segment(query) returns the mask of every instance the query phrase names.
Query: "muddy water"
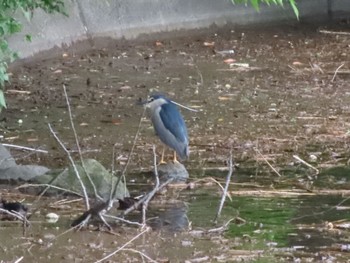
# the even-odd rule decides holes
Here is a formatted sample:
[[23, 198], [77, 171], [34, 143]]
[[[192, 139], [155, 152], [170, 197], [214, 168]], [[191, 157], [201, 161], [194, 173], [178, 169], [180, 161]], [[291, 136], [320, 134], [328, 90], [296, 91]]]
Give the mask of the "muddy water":
[[[195, 191], [183, 190], [178, 193], [174, 207], [153, 206], [152, 216], [161, 218], [165, 210], [164, 221], [155, 220], [150, 224], [159, 230], [144, 234], [130, 246], [159, 261], [169, 259], [173, 262], [195, 259], [228, 261], [233, 260], [308, 260], [343, 259], [347, 252], [347, 230], [338, 225], [349, 216], [345, 198], [348, 188], [347, 170], [343, 168], [348, 159], [349, 102], [349, 37], [322, 33], [318, 30], [327, 26], [300, 25], [254, 29], [230, 28], [200, 32], [190, 32], [189, 36], [162, 38], [158, 41], [108, 42], [108, 47], [85, 52], [74, 49], [63, 50], [61, 57], [50, 59], [36, 58], [11, 68], [12, 80], [7, 90], [8, 109], [2, 115], [3, 142], [43, 148], [49, 151], [48, 155], [17, 152], [18, 162], [37, 163], [53, 167], [62, 167], [67, 164], [67, 158], [57, 145], [47, 127], [50, 122], [71, 151], [76, 150], [62, 86], [66, 85], [77, 131], [85, 157], [95, 158], [107, 166], [111, 165], [112, 147], [116, 144], [119, 168], [124, 165], [138, 128], [143, 109], [135, 105], [138, 99], [154, 91], [163, 92], [178, 102], [197, 109], [197, 113], [182, 110], [190, 133], [191, 159], [185, 163], [192, 179], [212, 177], [223, 183], [226, 173], [226, 161], [232, 148], [235, 162], [239, 165], [230, 188], [232, 199], [225, 207], [220, 225], [235, 216], [243, 219], [232, 222], [226, 232], [217, 234], [199, 233], [195, 231], [211, 228], [221, 193], [211, 179], [195, 183]], [[11, 235], [11, 243], [0, 243], [5, 261], [23, 256], [28, 261], [51, 262], [92, 262], [115, 250], [140, 232], [134, 228], [118, 228], [116, 236], [94, 230], [58, 236], [67, 229], [75, 208], [69, 206], [59, 212], [64, 218], [57, 226], [43, 224], [45, 211], [33, 218], [38, 221], [23, 239], [19, 226], [0, 224], [1, 236]], [[150, 171], [153, 162], [152, 144], [160, 145], [147, 119], [143, 118], [129, 170], [130, 189], [136, 194], [140, 191], [138, 184], [145, 181], [139, 171]], [[124, 251], [113, 258], [115, 262], [140, 260], [141, 256], [134, 251]], [[182, 226], [189, 222], [194, 232], [173, 233], [172, 225]], [[297, 155], [321, 171], [317, 177], [315, 170], [297, 162], [293, 155]], [[336, 31], [348, 30], [348, 26], [332, 25], [327, 28]], [[177, 222], [169, 223], [170, 218], [179, 218]], [[219, 51], [228, 51], [229, 54], [223, 55]]]

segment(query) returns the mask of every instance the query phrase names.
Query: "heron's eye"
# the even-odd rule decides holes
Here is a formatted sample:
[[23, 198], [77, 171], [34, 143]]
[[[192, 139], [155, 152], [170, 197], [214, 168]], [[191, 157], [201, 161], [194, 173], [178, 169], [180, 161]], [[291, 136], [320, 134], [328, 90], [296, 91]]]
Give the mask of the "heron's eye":
[[150, 102], [154, 101], [154, 98], [153, 97], [149, 97], [148, 100], [148, 102]]

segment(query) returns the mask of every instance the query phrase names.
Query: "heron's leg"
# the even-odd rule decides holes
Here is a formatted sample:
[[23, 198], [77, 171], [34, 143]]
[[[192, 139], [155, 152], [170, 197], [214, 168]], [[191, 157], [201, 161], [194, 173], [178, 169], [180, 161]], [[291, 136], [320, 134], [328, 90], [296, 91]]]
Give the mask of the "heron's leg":
[[173, 162], [175, 163], [179, 163], [178, 159], [177, 161], [177, 156], [176, 151], [174, 151], [174, 155]]
[[159, 165], [162, 164], [166, 164], [166, 162], [164, 160], [165, 147], [163, 147], [161, 158], [160, 163], [159, 161]]

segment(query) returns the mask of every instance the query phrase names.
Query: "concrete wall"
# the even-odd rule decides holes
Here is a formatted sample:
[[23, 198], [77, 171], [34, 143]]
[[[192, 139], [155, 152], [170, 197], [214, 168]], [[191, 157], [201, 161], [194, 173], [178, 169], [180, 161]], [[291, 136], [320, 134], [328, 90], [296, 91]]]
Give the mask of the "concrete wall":
[[[90, 39], [89, 45], [94, 46], [94, 37], [106, 37], [133, 39], [143, 34], [184, 29], [205, 28], [214, 24], [221, 26], [230, 23], [241, 25], [267, 23], [275, 21], [287, 20], [296, 21], [293, 11], [287, 4], [284, 8], [276, 6], [262, 6], [258, 14], [251, 6], [239, 5], [233, 5], [230, 0], [66, 0], [66, 7], [69, 17], [58, 15], [49, 15], [39, 10], [35, 12], [34, 17], [30, 23], [23, 18], [24, 30], [9, 39], [10, 46], [15, 50], [19, 50], [21, 58], [27, 57], [41, 51], [50, 49], [56, 46], [69, 45], [80, 40]], [[350, 0], [303, 0], [298, 2], [301, 21], [307, 18], [328, 19], [332, 11], [350, 14]], [[25, 34], [32, 34], [32, 43], [24, 42]]]

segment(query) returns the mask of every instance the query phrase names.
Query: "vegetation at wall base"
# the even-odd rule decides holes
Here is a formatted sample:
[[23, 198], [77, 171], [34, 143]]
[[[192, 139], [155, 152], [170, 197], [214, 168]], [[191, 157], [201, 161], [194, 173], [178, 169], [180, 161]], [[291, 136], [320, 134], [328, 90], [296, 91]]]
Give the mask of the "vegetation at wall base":
[[[22, 14], [26, 19], [30, 21], [33, 15], [35, 9], [41, 9], [48, 13], [60, 13], [66, 15], [64, 8], [64, 4], [63, 0], [0, 0], [0, 112], [2, 108], [6, 108], [6, 103], [4, 95], [4, 91], [5, 83], [9, 81], [9, 76], [7, 72], [8, 64], [18, 58], [18, 54], [9, 47], [7, 40], [9, 36], [19, 32], [22, 30], [22, 24], [17, 18]], [[26, 35], [24, 40], [30, 41], [32, 36]]]
[[293, 10], [294, 13], [297, 19], [299, 19], [299, 11], [296, 4], [296, 0], [231, 0], [231, 1], [233, 4], [238, 3], [243, 3], [247, 4], [250, 3], [254, 9], [255, 8], [258, 12], [260, 8], [260, 4], [265, 4], [269, 5], [271, 4], [278, 5], [283, 7], [285, 3], [289, 4]]

